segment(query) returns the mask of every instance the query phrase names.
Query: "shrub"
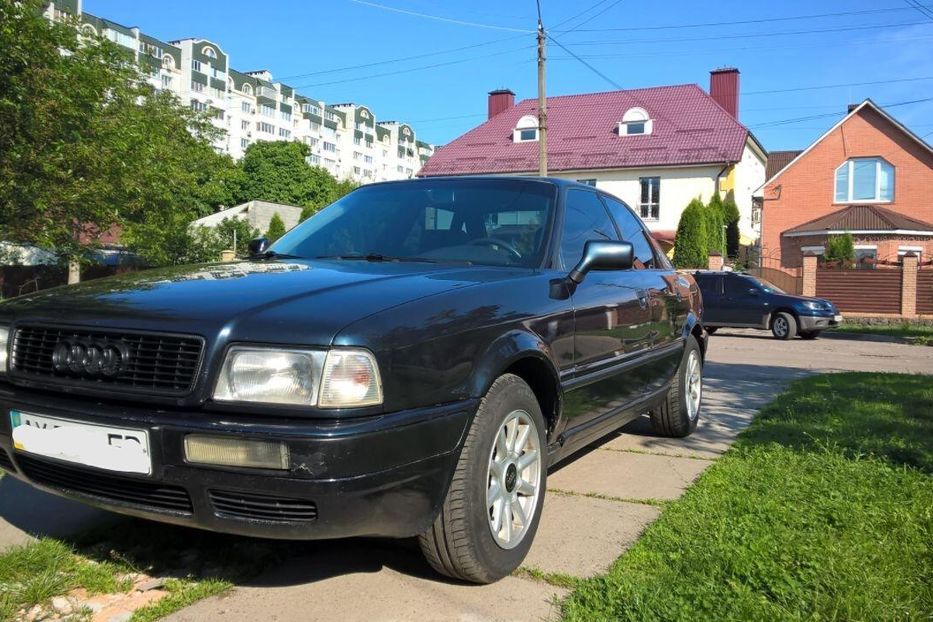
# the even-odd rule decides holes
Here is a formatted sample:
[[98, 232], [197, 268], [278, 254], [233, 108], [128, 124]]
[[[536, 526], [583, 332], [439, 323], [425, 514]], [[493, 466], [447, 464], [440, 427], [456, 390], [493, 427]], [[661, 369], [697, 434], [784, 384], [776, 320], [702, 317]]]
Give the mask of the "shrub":
[[269, 227], [265, 237], [266, 237], [270, 244], [284, 235], [286, 231], [284, 223], [278, 212], [275, 212], [270, 220]]
[[854, 240], [851, 233], [846, 232], [845, 234], [830, 237], [827, 242], [825, 252], [825, 261], [838, 261], [844, 266], [854, 261], [855, 257]]
[[727, 255], [732, 258], [738, 257], [740, 242], [739, 222], [740, 216], [738, 208], [730, 191], [722, 205], [724, 221], [726, 225], [726, 243]]
[[674, 258], [674, 264], [679, 268], [701, 268], [706, 266], [708, 262], [708, 241], [706, 208], [700, 199], [695, 199], [690, 202], [681, 215], [675, 239]]
[[704, 213], [706, 221], [707, 239], [707, 253], [712, 252], [724, 253], [725, 249], [725, 237], [723, 227], [724, 223], [723, 210], [723, 205], [719, 194], [717, 191], [713, 196], [709, 204], [705, 206]]

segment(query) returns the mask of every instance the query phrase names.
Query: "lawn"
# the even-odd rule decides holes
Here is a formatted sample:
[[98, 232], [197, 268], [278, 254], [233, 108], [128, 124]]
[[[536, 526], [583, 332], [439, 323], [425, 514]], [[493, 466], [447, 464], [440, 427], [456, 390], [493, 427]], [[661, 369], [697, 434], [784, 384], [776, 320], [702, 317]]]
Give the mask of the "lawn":
[[813, 377], [796, 382], [762, 413], [728, 453], [710, 468], [681, 499], [668, 505], [658, 521], [648, 528], [643, 537], [602, 576], [581, 582], [561, 606], [566, 620], [929, 620], [933, 611], [933, 380], [928, 376], [847, 373]]
[[881, 325], [883, 324], [863, 324], [846, 322], [833, 331], [838, 332], [844, 332], [862, 334], [894, 336], [906, 339], [917, 345], [927, 345], [933, 342], [933, 326], [907, 323]]

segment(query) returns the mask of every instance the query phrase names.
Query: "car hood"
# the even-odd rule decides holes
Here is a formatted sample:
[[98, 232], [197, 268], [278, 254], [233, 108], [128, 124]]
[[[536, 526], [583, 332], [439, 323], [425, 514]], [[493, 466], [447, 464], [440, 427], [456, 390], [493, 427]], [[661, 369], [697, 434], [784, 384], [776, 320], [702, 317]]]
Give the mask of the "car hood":
[[834, 310], [835, 308], [830, 300], [816, 297], [782, 293], [783, 294], [774, 294], [782, 304], [792, 305], [796, 303], [813, 302], [821, 303], [830, 310]]
[[167, 268], [128, 274], [22, 296], [0, 304], [0, 321], [72, 324], [102, 328], [151, 330], [200, 334], [209, 338], [219, 335], [224, 341], [241, 340], [272, 343], [327, 345], [342, 327], [388, 308], [428, 296], [481, 283], [513, 277], [528, 270], [455, 266], [436, 264], [353, 261], [265, 260]]

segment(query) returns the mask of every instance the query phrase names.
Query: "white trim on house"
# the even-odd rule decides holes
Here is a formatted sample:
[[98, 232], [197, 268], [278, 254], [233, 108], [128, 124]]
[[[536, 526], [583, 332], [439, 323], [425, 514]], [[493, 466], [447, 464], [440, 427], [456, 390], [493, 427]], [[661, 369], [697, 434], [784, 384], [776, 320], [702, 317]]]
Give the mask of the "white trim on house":
[[920, 246], [906, 246], [902, 245], [898, 247], [898, 251], [911, 252], [920, 252], [924, 250], [924, 247]]
[[842, 235], [848, 233], [860, 235], [901, 235], [916, 236], [933, 237], [933, 231], [907, 230], [898, 229], [896, 230], [829, 230], [823, 229], [821, 230], [806, 231], [789, 233], [786, 232], [781, 235], [788, 237], [804, 237], [818, 235]]
[[816, 145], [820, 143], [854, 115], [861, 111], [864, 107], [869, 106], [888, 120], [922, 147], [933, 153], [933, 147], [902, 124], [895, 119], [870, 99], [866, 99], [818, 138], [779, 171], [772, 177], [764, 182], [755, 192], [756, 194], [761, 191], [767, 185], [774, 181], [789, 168], [811, 151]]
[[871, 244], [858, 244], [854, 245], [854, 250], [877, 250], [877, 245]]
[[801, 246], [801, 253], [813, 253], [819, 255], [823, 255], [825, 252], [825, 246], [821, 245], [816, 245], [812, 246]]

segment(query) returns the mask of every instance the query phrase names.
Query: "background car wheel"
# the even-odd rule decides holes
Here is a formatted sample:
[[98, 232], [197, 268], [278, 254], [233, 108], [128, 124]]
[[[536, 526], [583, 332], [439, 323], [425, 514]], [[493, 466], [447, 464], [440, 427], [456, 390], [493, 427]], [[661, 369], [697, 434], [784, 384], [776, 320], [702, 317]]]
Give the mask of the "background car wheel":
[[776, 315], [772, 321], [772, 332], [775, 338], [784, 340], [793, 339], [797, 333], [797, 324], [796, 320], [792, 314], [785, 312], [781, 312]]
[[811, 340], [816, 339], [819, 335], [821, 331], [801, 331], [799, 334], [801, 338], [807, 340]]
[[706, 329], [708, 334], [712, 335], [716, 333], [718, 331], [719, 327], [709, 327]]
[[650, 412], [651, 421], [655, 431], [660, 435], [672, 437], [686, 437], [696, 429], [698, 420], [702, 395], [702, 370], [703, 362], [699, 344], [692, 335], [687, 338], [687, 343], [677, 375], [664, 400], [659, 406]]
[[446, 576], [476, 583], [491, 583], [509, 574], [518, 567], [527, 554], [538, 526], [546, 488], [546, 425], [537, 400], [529, 386], [518, 376], [506, 374], [496, 380], [481, 402], [471, 426], [444, 502], [433, 526], [418, 538], [421, 549], [432, 568]]

